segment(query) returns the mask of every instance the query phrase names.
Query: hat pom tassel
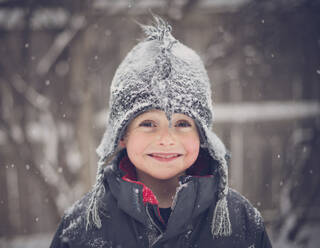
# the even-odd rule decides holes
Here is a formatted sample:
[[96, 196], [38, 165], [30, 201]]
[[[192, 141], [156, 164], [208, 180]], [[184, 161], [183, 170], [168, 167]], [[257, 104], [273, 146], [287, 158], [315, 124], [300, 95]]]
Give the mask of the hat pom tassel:
[[227, 203], [226, 197], [225, 196], [218, 200], [218, 201], [215, 208], [212, 221], [211, 231], [213, 236], [215, 237], [230, 236], [232, 232]]
[[93, 191], [92, 195], [89, 201], [89, 205], [87, 211], [87, 222], [86, 229], [88, 230], [90, 225], [92, 224], [96, 226], [97, 228], [101, 228], [102, 225], [101, 220], [99, 215], [98, 204], [98, 198], [97, 200], [98, 195], [101, 195], [101, 190], [103, 187], [102, 182], [100, 181], [98, 181], [95, 186], [97, 187], [93, 190]]

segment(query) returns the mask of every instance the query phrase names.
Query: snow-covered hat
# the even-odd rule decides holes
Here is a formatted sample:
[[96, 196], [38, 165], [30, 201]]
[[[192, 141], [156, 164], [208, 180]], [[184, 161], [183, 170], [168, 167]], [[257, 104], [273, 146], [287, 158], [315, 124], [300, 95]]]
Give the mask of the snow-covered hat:
[[87, 216], [88, 222], [100, 227], [101, 221], [98, 212], [98, 198], [104, 192], [103, 185], [103, 171], [112, 157], [117, 153], [119, 141], [123, 136], [130, 121], [140, 114], [151, 109], [164, 110], [171, 126], [171, 117], [173, 113], [183, 113], [194, 119], [199, 131], [201, 147], [206, 149], [218, 165], [216, 169], [219, 174], [219, 182], [218, 201], [214, 212], [212, 224], [212, 233], [214, 237], [231, 235], [231, 227], [226, 197], [228, 190], [228, 176], [225, 147], [218, 137], [212, 131], [213, 112], [212, 107], [210, 82], [203, 64], [199, 56], [191, 49], [174, 38], [171, 33], [171, 26], [161, 18], [154, 16], [155, 22], [152, 26], [141, 25], [146, 35], [146, 39], [138, 43], [127, 55], [118, 68], [112, 81], [107, 123], [107, 127], [97, 151], [100, 158], [98, 163], [97, 180], [92, 190], [92, 194]]

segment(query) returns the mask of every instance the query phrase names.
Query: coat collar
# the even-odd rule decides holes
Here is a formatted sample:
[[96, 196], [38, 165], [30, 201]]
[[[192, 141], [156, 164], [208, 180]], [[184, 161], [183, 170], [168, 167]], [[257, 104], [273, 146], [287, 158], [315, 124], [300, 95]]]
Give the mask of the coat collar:
[[[165, 230], [163, 228], [163, 238], [168, 239], [187, 230], [188, 223], [192, 223], [192, 220], [196, 218], [202, 213], [208, 209], [210, 205], [216, 201], [217, 181], [216, 174], [210, 171], [211, 166], [208, 163], [205, 156], [199, 156], [199, 158], [192, 167], [190, 167], [185, 176], [179, 177], [180, 186], [177, 190], [173, 203], [172, 212]], [[125, 151], [114, 163], [112, 167], [105, 170], [104, 177], [105, 187], [109, 188], [111, 193], [116, 200], [119, 208], [133, 218], [146, 226], [150, 225], [150, 217], [156, 222], [161, 225], [161, 216], [158, 206], [158, 202], [152, 191], [144, 184], [136, 180], [134, 166], [128, 158]], [[150, 208], [152, 212], [150, 216]]]

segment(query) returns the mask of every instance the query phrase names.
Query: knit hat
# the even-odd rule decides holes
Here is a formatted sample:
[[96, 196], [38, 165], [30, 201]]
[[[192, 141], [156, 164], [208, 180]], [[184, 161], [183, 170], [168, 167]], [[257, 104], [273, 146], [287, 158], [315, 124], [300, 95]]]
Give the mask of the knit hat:
[[118, 68], [112, 81], [107, 123], [107, 127], [97, 151], [100, 158], [98, 163], [97, 180], [93, 187], [90, 202], [87, 213], [87, 224], [92, 223], [99, 228], [102, 224], [98, 212], [98, 200], [105, 190], [103, 184], [103, 173], [106, 166], [111, 166], [108, 162], [118, 151], [118, 144], [131, 120], [140, 114], [148, 110], [155, 109], [164, 110], [171, 127], [171, 118], [173, 113], [181, 113], [193, 118], [199, 130], [201, 147], [207, 149], [210, 155], [218, 163], [213, 163], [219, 176], [218, 191], [218, 199], [213, 216], [211, 231], [214, 237], [231, 235], [231, 227], [226, 197], [228, 192], [228, 176], [225, 147], [218, 137], [212, 131], [213, 112], [212, 107], [210, 82], [203, 64], [199, 56], [191, 49], [174, 38], [171, 33], [171, 26], [160, 17], [154, 16], [155, 22], [152, 26], [140, 25], [146, 35], [146, 39], [138, 43], [127, 55]]

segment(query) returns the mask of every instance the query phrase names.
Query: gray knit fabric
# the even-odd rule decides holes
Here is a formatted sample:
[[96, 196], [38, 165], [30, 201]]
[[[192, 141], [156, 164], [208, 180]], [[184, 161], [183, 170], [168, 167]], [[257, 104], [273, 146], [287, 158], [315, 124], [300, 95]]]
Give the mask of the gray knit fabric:
[[213, 115], [210, 82], [203, 64], [199, 56], [191, 49], [174, 38], [171, 33], [171, 26], [161, 18], [154, 16], [155, 22], [153, 26], [141, 26], [146, 35], [146, 39], [138, 43], [127, 55], [118, 68], [112, 81], [107, 124], [106, 130], [97, 151], [99, 158], [97, 174], [97, 183], [93, 186], [91, 199], [87, 214], [88, 225], [93, 224], [98, 227], [102, 226], [98, 211], [98, 200], [104, 192], [103, 181], [103, 171], [112, 157], [116, 154], [119, 141], [124, 134], [126, 128], [132, 119], [143, 112], [152, 109], [164, 110], [171, 126], [171, 114], [176, 113], [183, 113], [194, 119], [200, 132], [201, 147], [206, 148], [214, 160], [218, 161], [219, 185], [218, 201], [213, 215], [212, 226], [212, 233], [214, 237], [231, 235], [231, 227], [226, 197], [228, 190], [228, 177], [227, 164], [225, 159], [226, 153], [225, 147], [218, 137], [212, 131]]

